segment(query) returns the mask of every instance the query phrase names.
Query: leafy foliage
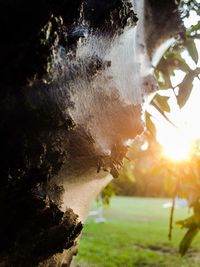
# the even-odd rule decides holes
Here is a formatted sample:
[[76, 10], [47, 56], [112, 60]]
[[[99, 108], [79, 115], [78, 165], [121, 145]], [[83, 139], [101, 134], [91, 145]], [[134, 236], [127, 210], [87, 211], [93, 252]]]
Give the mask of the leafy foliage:
[[[197, 66], [199, 60], [199, 56], [196, 44], [196, 40], [200, 38], [200, 20], [196, 24], [186, 29], [184, 33], [181, 33], [175, 42], [167, 51], [162, 58], [158, 64], [155, 69], [155, 77], [159, 84], [160, 89], [173, 89], [176, 96], [178, 105], [182, 108], [187, 101], [191, 93], [192, 89], [192, 85], [195, 77], [199, 78], [200, 70]], [[196, 1], [185, 1], [187, 0], [181, 2], [182, 14], [183, 19], [189, 17], [192, 11], [199, 15], [200, 13], [200, 4]], [[185, 74], [184, 78], [174, 89], [170, 78], [175, 75], [175, 70], [182, 70]], [[192, 59], [195, 64], [196, 68], [192, 70], [186, 61], [183, 56], [183, 52], [187, 52], [188, 56]], [[166, 104], [166, 100], [165, 102], [164, 99], [159, 101], [159, 107], [162, 107], [163, 111], [169, 112], [169, 108]], [[157, 94], [153, 101], [154, 103], [158, 101], [158, 97]], [[177, 92], [175, 89], [178, 89], [178, 94]]]
[[[200, 19], [196, 24], [185, 29], [185, 33], [181, 35], [171, 47], [165, 53], [158, 64], [155, 69], [155, 77], [159, 83], [160, 89], [164, 90], [167, 89], [172, 89], [176, 98], [178, 106], [181, 108], [185, 105], [189, 98], [193, 88], [193, 82], [195, 78], [200, 79], [200, 68], [198, 67], [199, 57], [196, 40], [200, 40]], [[178, 195], [187, 198], [190, 207], [193, 211], [193, 215], [185, 220], [179, 221], [177, 223], [180, 227], [188, 229], [182, 240], [179, 247], [180, 253], [182, 256], [186, 253], [191, 243], [200, 230], [200, 170], [199, 143], [197, 141], [193, 156], [190, 162], [177, 164], [173, 164], [172, 162], [164, 162], [167, 181], [168, 189], [174, 197]], [[188, 1], [190, 0], [185, 0], [180, 2], [183, 20], [190, 17], [193, 14], [200, 15], [200, 4], [197, 0]], [[156, 94], [151, 103], [162, 114], [165, 119], [169, 120], [165, 113], [170, 111], [167, 97]], [[147, 132], [153, 135], [154, 141], [156, 138], [156, 132], [155, 127], [151, 119], [151, 114], [146, 114], [146, 118]], [[183, 80], [175, 87], [172, 86], [172, 76], [174, 76], [176, 70], [182, 70], [185, 74]], [[192, 62], [195, 67], [191, 68], [184, 56], [185, 51]], [[171, 234], [173, 216], [173, 212], [171, 212], [170, 232], [169, 237]], [[158, 164], [157, 168], [162, 168], [163, 162], [162, 159]]]

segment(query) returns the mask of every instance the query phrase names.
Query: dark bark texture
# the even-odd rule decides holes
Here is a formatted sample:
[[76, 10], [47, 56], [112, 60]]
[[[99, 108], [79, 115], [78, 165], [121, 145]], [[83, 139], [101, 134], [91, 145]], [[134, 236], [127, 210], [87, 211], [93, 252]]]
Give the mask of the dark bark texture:
[[[116, 141], [109, 159], [105, 159], [95, 151], [93, 137], [74, 121], [68, 113], [68, 108], [74, 108], [66, 84], [78, 78], [79, 72], [73, 69], [73, 75], [59, 75], [59, 65], [57, 68], [59, 84], [63, 84], [64, 90], [60, 90], [55, 79], [54, 67], [53, 63], [55, 50], [59, 48], [66, 54], [66, 62], [74, 59], [78, 42], [83, 39], [86, 34], [95, 33], [99, 36], [106, 36], [111, 39], [122, 32], [127, 25], [135, 25], [138, 20], [129, 1], [117, 0], [87, 0], [36, 0], [32, 1], [18, 0], [0, 0], [0, 49], [1, 53], [0, 70], [0, 144], [1, 152], [0, 175], [0, 267], [21, 267], [56, 266], [54, 256], [73, 247], [83, 227], [76, 214], [69, 207], [65, 212], [61, 211], [61, 200], [63, 192], [63, 186], [54, 182], [53, 178], [59, 175], [60, 170], [64, 167], [81, 174], [88, 169], [94, 167], [99, 171], [107, 165], [114, 177], [118, 175], [115, 166], [116, 158], [119, 164], [126, 152]], [[111, 99], [113, 103], [114, 112], [118, 117], [113, 120], [116, 125], [121, 115], [122, 134], [126, 138], [133, 137], [142, 130], [142, 127], [132, 123], [132, 112], [139, 114], [141, 109], [123, 106], [122, 113], [118, 111], [119, 101]], [[95, 75], [102, 70], [109, 67], [110, 62], [105, 62], [97, 57], [92, 57], [85, 66], [88, 78], [92, 80]], [[151, 5], [159, 5], [158, 9], [166, 8], [160, 2], [151, 0]], [[103, 103], [110, 105], [109, 98]], [[69, 267], [69, 261], [62, 264]], [[130, 137], [127, 128], [132, 131]], [[124, 127], [123, 126], [126, 117], [128, 118]], [[78, 162], [80, 157], [82, 161], [82, 165]], [[166, 5], [173, 2], [168, 0]], [[156, 20], [154, 13], [152, 17]], [[120, 148], [118, 153], [116, 147]]]
[[[34, 267], [58, 253], [73, 246], [76, 238], [81, 233], [82, 225], [72, 210], [68, 208], [65, 213], [60, 210], [60, 199], [63, 192], [62, 186], [51, 182], [52, 178], [59, 173], [60, 169], [68, 160], [70, 151], [82, 154], [93, 153], [94, 157], [87, 165], [97, 165], [97, 158], [92, 148], [88, 152], [87, 148], [73, 148], [73, 142], [77, 147], [77, 140], [90, 138], [82, 133], [81, 138], [77, 136], [74, 123], [70, 116], [63, 112], [63, 101], [67, 107], [72, 106], [67, 91], [60, 101], [58, 90], [54, 86], [52, 66], [53, 51], [59, 46], [73, 56], [76, 50], [77, 41], [83, 37], [84, 28], [82, 24], [83, 16], [87, 23], [88, 31], [98, 31], [112, 36], [125, 27], [129, 18], [133, 24], [137, 19], [130, 7], [130, 5], [120, 0], [110, 1], [52, 0], [28, 1], [20, 0], [16, 1], [8, 0], [0, 2], [0, 33], [1, 39], [0, 46], [1, 52], [0, 71], [1, 75], [0, 84], [0, 145], [1, 149], [0, 178], [0, 266], [9, 267]], [[104, 67], [104, 62], [95, 59], [88, 63], [88, 76], [92, 76], [98, 70]]]

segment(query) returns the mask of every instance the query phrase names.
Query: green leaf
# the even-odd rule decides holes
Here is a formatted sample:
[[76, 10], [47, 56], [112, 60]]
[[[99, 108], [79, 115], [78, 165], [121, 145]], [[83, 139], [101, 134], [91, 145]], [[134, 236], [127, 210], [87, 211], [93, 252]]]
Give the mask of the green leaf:
[[162, 70], [157, 69], [156, 68], [154, 72], [155, 76], [155, 77], [159, 85], [160, 90], [161, 89], [165, 89], [163, 90], [167, 89], [172, 88], [172, 86], [170, 78], [169, 73], [166, 74], [161, 71]]
[[172, 86], [170, 76], [174, 76], [175, 74], [174, 70], [181, 70], [187, 73], [191, 71], [190, 67], [187, 65], [186, 61], [182, 58], [181, 53], [181, 49], [180, 49], [176, 51], [168, 50], [160, 61], [156, 68], [154, 72], [157, 80], [161, 89], [165, 89], [172, 88]]
[[162, 72], [163, 81], [164, 82], [160, 84], [161, 89], [167, 89], [172, 88], [172, 86], [170, 78], [170, 74], [168, 72], [167, 74], [163, 73]]
[[154, 102], [158, 105], [159, 105], [159, 106], [163, 111], [170, 112], [170, 107], [167, 101], [169, 100], [169, 97], [167, 96], [162, 96], [158, 94], [156, 94], [154, 98]]
[[188, 228], [199, 227], [200, 225], [200, 214], [196, 213], [198, 214], [195, 214], [189, 217], [184, 220], [177, 221], [176, 224], [182, 227], [183, 228]]
[[198, 21], [198, 23], [194, 25], [193, 25], [187, 30], [187, 34], [191, 35], [189, 34], [194, 33], [197, 32], [199, 29], [200, 31], [200, 21]]
[[182, 256], [185, 255], [185, 254], [190, 246], [195, 236], [198, 234], [199, 230], [197, 227], [192, 227], [194, 228], [190, 228], [186, 233], [181, 242], [179, 246], [179, 251]]
[[199, 56], [198, 58], [198, 53], [195, 42], [194, 43], [194, 39], [190, 38], [188, 38], [185, 42], [186, 49], [188, 50], [189, 54], [197, 65], [198, 60]]
[[181, 55], [181, 51], [182, 50], [178, 51], [174, 50], [176, 51], [167, 51], [165, 55], [166, 60], [167, 58], [168, 64], [171, 68], [180, 70], [181, 68], [181, 70], [186, 72], [190, 71], [190, 68], [184, 59], [183, 59]]
[[152, 123], [151, 115], [147, 112], [145, 112], [145, 114], [146, 126], [150, 133], [155, 137], [156, 135], [156, 128], [153, 122]]
[[191, 93], [193, 86], [193, 81], [195, 76], [194, 72], [191, 72], [186, 75], [181, 83], [180, 82], [179, 88], [179, 92], [177, 98], [177, 102], [180, 108], [182, 108], [186, 103]]

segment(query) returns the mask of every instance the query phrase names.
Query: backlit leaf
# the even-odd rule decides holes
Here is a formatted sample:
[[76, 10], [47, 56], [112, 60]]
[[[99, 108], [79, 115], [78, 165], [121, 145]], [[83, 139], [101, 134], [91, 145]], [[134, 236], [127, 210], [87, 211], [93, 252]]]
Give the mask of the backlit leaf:
[[199, 230], [197, 227], [196, 227], [189, 229], [186, 233], [181, 242], [179, 246], [179, 251], [182, 256], [185, 255], [185, 254], [190, 246], [195, 236], [198, 234]]
[[179, 92], [177, 98], [177, 102], [180, 108], [182, 108], [186, 103], [191, 93], [193, 87], [193, 83], [194, 77], [195, 76], [193, 72], [188, 73], [186, 76], [185, 76], [183, 80], [179, 86]]
[[185, 43], [186, 49], [188, 50], [189, 54], [192, 58], [197, 65], [198, 60], [199, 56], [198, 58], [198, 53], [195, 42], [194, 43], [194, 39], [187, 39]]
[[145, 114], [146, 126], [150, 133], [154, 136], [156, 136], [156, 128], [153, 122], [152, 123], [151, 115], [147, 112], [145, 112]]
[[154, 98], [154, 103], [155, 101], [158, 106], [159, 104], [159, 106], [163, 111], [170, 112], [170, 107], [167, 101], [169, 100], [169, 97], [167, 96], [162, 96], [158, 94], [156, 94], [156, 96]]

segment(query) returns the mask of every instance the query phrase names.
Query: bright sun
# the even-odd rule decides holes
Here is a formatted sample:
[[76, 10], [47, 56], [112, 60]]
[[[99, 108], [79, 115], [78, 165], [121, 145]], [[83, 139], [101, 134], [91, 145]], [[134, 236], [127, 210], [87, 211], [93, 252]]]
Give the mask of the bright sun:
[[192, 147], [195, 140], [199, 139], [200, 135], [200, 127], [197, 121], [199, 112], [200, 114], [200, 104], [199, 106], [200, 92], [199, 88], [200, 86], [200, 82], [196, 80], [194, 83], [194, 87], [191, 95], [185, 107], [181, 110], [177, 108], [173, 108], [175, 107], [172, 100], [172, 105], [169, 105], [174, 109], [167, 115], [170, 119], [177, 127], [177, 128], [173, 126], [163, 119], [159, 119], [159, 116], [155, 116], [158, 118], [154, 122], [156, 126], [157, 132], [157, 138], [158, 142], [162, 145], [163, 149], [163, 155], [171, 160], [178, 161], [185, 161], [190, 160], [192, 153]]
[[185, 110], [179, 111], [181, 110], [173, 110], [169, 116], [171, 120], [177, 125], [177, 128], [171, 125], [167, 122], [162, 120], [155, 121], [156, 126], [157, 130], [157, 138], [158, 142], [162, 145], [163, 149], [163, 155], [168, 158], [172, 160], [178, 161], [182, 161], [189, 160], [192, 154], [192, 146], [195, 140], [199, 139], [200, 135], [200, 128], [197, 122], [197, 116], [200, 112], [200, 104], [195, 102], [200, 98], [199, 86], [194, 88], [191, 96], [186, 105]]
[[[169, 95], [171, 100], [169, 102], [171, 108], [171, 112], [167, 114], [168, 118], [177, 126], [177, 128], [168, 123], [164, 120], [159, 118], [159, 116], [154, 116], [158, 118], [154, 121], [157, 131], [157, 141], [161, 144], [163, 148], [163, 152], [164, 156], [172, 160], [179, 161], [184, 161], [189, 160], [192, 154], [192, 146], [194, 141], [200, 138], [200, 126], [198, 122], [198, 114], [200, 114], [200, 106], [199, 102], [200, 96], [200, 83], [199, 79], [195, 78], [193, 82], [193, 89], [191, 94], [185, 106], [181, 110], [177, 107], [175, 96], [173, 100], [174, 94]], [[185, 73], [176, 69], [175, 74], [176, 75], [171, 77], [171, 81], [174, 88], [184, 79]], [[197, 23], [195, 20], [199, 21], [199, 17], [196, 17], [195, 14], [191, 14], [191, 16], [187, 19], [185, 19], [185, 26], [188, 27]], [[196, 67], [194, 62], [190, 59], [186, 53], [184, 56], [186, 61], [191, 69], [195, 69], [197, 66], [200, 67], [200, 59]], [[196, 45], [200, 58], [200, 41], [196, 39]]]
[[172, 160], [177, 161], [185, 161], [190, 159], [192, 141], [188, 135], [187, 137], [184, 133], [177, 130], [174, 130], [173, 136], [172, 133], [169, 129], [169, 131], [165, 131], [165, 133], [162, 133], [162, 137], [158, 138], [163, 148], [163, 152], [164, 156]]

